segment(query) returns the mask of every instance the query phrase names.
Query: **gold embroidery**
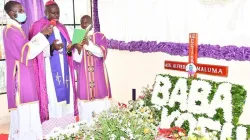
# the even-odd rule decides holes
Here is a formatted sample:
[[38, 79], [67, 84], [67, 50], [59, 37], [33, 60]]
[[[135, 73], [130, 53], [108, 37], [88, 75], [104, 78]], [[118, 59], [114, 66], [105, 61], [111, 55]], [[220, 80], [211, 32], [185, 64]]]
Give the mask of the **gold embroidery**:
[[103, 64], [104, 72], [106, 84], [107, 89], [108, 93], [108, 98], [110, 95], [110, 91], [109, 88], [110, 90], [109, 85], [109, 81], [106, 67], [104, 63]]
[[[27, 46], [28, 46], [28, 42], [24, 44], [22, 48], [21, 57], [21, 63], [23, 63], [23, 59], [24, 51], [26, 47]], [[29, 49], [30, 48], [28, 48], [28, 49]], [[27, 56], [26, 55], [26, 57], [27, 57]]]
[[[87, 55], [83, 55], [84, 60], [84, 64], [85, 74], [87, 78], [87, 65], [86, 60], [86, 56]], [[89, 100], [89, 90], [87, 88], [87, 96]], [[83, 49], [84, 53], [85, 54], [87, 54], [85, 49]], [[86, 86], [88, 87], [88, 83], [86, 83], [87, 85]]]
[[96, 82], [92, 81], [88, 83], [90, 83], [90, 88], [94, 88], [95, 84], [95, 83]]
[[28, 45], [28, 51], [26, 57], [26, 66], [28, 66], [28, 59], [29, 61], [28, 57], [30, 53], [30, 47]]
[[92, 53], [88, 51], [87, 52], [87, 56], [92, 56]]
[[103, 57], [105, 61], [107, 54], [106, 50], [104, 46], [101, 46], [102, 52], [103, 50], [104, 57]]
[[94, 72], [94, 67], [92, 66], [88, 66], [88, 71], [90, 72]]
[[5, 32], [5, 36], [7, 36], [7, 32], [9, 28], [10, 30], [10, 28], [14, 30], [17, 30], [13, 27], [12, 26], [11, 24], [7, 24], [6, 27]]
[[16, 69], [18, 61], [15, 61], [15, 64], [13, 70], [13, 80], [15, 77], [16, 73]]
[[[32, 104], [40, 102], [38, 101], [33, 101], [32, 102], [22, 103], [18, 105], [20, 106], [28, 104]], [[9, 112], [13, 110], [16, 110], [18, 108], [12, 108], [8, 109], [9, 111]]]
[[18, 108], [12, 108], [8, 109], [9, 111], [9, 112], [13, 110], [16, 110]]
[[111, 98], [110, 98], [107, 96], [101, 99], [97, 99], [89, 100], [82, 100], [78, 98], [78, 100], [77, 98], [78, 102], [85, 102], [83, 103], [96, 101], [103, 100], [108, 100], [106, 99], [111, 100], [113, 99]]
[[21, 92], [20, 87], [20, 64], [18, 61], [17, 66], [18, 67], [17, 70], [18, 74], [17, 75], [17, 83], [15, 83], [19, 86], [17, 86], [18, 90], [17, 91], [19, 92], [16, 92], [15, 97], [16, 105], [17, 107], [20, 103], [21, 105], [21, 99], [20, 94], [21, 96], [20, 90]]
[[29, 104], [33, 104], [38, 102], [40, 101], [31, 101], [33, 102], [22, 103], [20, 104], [21, 106], [24, 105]]
[[32, 43], [36, 45], [40, 45], [39, 41], [40, 40], [36, 38], [32, 40]]

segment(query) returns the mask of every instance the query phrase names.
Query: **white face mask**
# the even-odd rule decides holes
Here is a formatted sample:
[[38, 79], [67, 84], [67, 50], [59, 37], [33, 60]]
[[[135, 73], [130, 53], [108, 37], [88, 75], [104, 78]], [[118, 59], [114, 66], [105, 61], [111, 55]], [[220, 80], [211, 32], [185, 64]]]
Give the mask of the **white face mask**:
[[27, 13], [18, 13], [17, 11], [17, 18], [14, 18], [20, 23], [21, 23], [25, 22], [27, 17], [26, 14]]

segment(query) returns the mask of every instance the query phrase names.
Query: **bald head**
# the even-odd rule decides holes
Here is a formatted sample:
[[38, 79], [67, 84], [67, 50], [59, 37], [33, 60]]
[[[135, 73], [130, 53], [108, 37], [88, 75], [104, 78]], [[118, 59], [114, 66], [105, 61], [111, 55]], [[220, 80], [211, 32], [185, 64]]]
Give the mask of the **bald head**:
[[84, 15], [81, 19], [80, 23], [81, 21], [81, 26], [84, 30], [85, 29], [91, 24], [92, 24], [92, 20], [90, 16], [88, 15]]
[[50, 4], [52, 5], [47, 5], [45, 8], [45, 15], [47, 16], [48, 20], [50, 20], [54, 19], [59, 20], [60, 16], [60, 10], [57, 4]]

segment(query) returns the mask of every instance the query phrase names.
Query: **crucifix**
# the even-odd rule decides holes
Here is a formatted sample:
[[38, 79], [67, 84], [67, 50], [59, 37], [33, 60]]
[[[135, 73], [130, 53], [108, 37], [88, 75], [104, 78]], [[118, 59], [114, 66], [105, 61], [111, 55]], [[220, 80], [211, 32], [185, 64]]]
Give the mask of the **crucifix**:
[[187, 71], [188, 73], [188, 77], [196, 78], [197, 77], [197, 73], [202, 74], [210, 75], [215, 76], [227, 77], [228, 75], [228, 67], [226, 66], [213, 65], [207, 64], [203, 64], [197, 63], [198, 53], [198, 34], [196, 33], [190, 33], [189, 36], [189, 52], [188, 56], [189, 60], [188, 62], [168, 61], [167, 59], [165, 62], [165, 69], [181, 71]]
[[61, 79], [60, 81], [61, 75], [60, 77], [58, 72], [57, 71], [56, 80], [60, 86]]
[[39, 45], [39, 42], [37, 38], [36, 37], [33, 41], [32, 39], [32, 43], [38, 45]]
[[67, 89], [69, 87], [69, 83], [68, 76], [66, 76], [65, 82], [66, 84]]

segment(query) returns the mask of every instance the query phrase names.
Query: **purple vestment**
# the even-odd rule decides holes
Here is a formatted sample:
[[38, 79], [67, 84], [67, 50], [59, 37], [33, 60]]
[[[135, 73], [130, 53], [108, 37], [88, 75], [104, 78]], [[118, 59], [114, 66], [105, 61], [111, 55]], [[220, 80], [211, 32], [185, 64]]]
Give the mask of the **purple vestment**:
[[17, 107], [16, 101], [16, 93], [20, 94], [20, 99], [17, 99], [21, 103], [27, 103], [31, 102], [38, 101], [38, 97], [36, 87], [34, 75], [34, 71], [32, 62], [33, 61], [28, 59], [29, 52], [30, 50], [28, 44], [29, 41], [24, 32], [22, 29], [12, 25], [7, 25], [3, 31], [3, 38], [6, 58], [7, 72], [7, 87], [8, 107], [9, 109], [13, 109]]
[[88, 51], [84, 49], [83, 50], [83, 56], [81, 62], [82, 63], [73, 62], [75, 63], [75, 67], [78, 73], [77, 81], [77, 93], [78, 99], [85, 101], [87, 101], [97, 99], [111, 98], [111, 93], [109, 80], [108, 76], [104, 62], [106, 58], [107, 54], [107, 42], [106, 38], [104, 34], [97, 32], [99, 33], [95, 33], [91, 36], [91, 40], [96, 46], [100, 47], [103, 53], [103, 57], [97, 57]]
[[[42, 53], [38, 55], [34, 61], [34, 64], [35, 76], [38, 89], [38, 95], [40, 103], [40, 111], [41, 121], [44, 122], [44, 121], [49, 119], [48, 106], [48, 98], [46, 86], [46, 79], [45, 65], [43, 53]], [[42, 18], [33, 24], [31, 29], [30, 30], [29, 35], [30, 39], [32, 37], [42, 30], [45, 26], [49, 26], [50, 24], [49, 20], [45, 18]], [[76, 93], [75, 82], [73, 64], [73, 58], [68, 56], [67, 59], [70, 70], [71, 77], [74, 95], [74, 115], [78, 115], [78, 112], [76, 100]], [[59, 30], [68, 43], [71, 43], [70, 38], [66, 29], [65, 26], [58, 22], [56, 26]]]

